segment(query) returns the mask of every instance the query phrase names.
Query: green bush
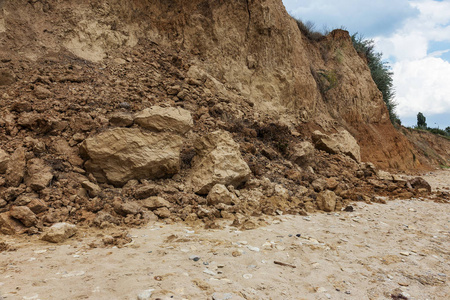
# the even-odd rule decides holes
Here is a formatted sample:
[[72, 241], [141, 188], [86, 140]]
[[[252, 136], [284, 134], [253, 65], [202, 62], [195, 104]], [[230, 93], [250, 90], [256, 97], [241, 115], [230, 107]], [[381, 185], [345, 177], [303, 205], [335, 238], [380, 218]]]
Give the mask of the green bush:
[[382, 93], [384, 101], [388, 110], [391, 122], [395, 125], [401, 124], [399, 118], [395, 111], [397, 104], [394, 99], [395, 94], [393, 84], [393, 73], [388, 63], [382, 60], [382, 53], [375, 52], [374, 47], [374, 40], [366, 40], [361, 36], [356, 33], [351, 36], [354, 48], [359, 54], [367, 59], [367, 62], [371, 72], [372, 77], [378, 88]]

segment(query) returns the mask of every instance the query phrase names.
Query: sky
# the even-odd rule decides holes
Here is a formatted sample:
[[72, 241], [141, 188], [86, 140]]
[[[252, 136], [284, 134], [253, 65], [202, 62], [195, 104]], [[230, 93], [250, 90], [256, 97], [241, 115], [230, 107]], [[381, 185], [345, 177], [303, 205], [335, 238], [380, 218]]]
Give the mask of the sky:
[[375, 1], [359, 0], [343, 0], [339, 1], [323, 0], [283, 0], [285, 7], [291, 15], [304, 21], [311, 21], [316, 25], [315, 30], [339, 28], [344, 28], [352, 34], [357, 32], [367, 39], [374, 39], [377, 52], [383, 53], [383, 57], [392, 68], [394, 85], [396, 95], [395, 100], [398, 104], [397, 112], [404, 126], [415, 126], [417, 122], [417, 113], [421, 111], [426, 118], [428, 127], [437, 127], [444, 129], [450, 125], [450, 0], [379, 0]]

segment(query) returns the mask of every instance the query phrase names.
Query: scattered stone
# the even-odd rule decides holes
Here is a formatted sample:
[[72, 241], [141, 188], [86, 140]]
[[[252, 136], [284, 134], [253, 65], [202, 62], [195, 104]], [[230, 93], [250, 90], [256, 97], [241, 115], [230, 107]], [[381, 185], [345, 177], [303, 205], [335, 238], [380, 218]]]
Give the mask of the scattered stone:
[[213, 292], [212, 299], [215, 300], [228, 300], [233, 298], [234, 294], [232, 293], [225, 293], [221, 294], [216, 292], [214, 294]]
[[53, 93], [49, 90], [46, 88], [42, 86], [35, 86], [34, 89], [34, 94], [36, 97], [37, 98], [41, 100], [52, 97], [53, 95]]
[[67, 223], [55, 223], [50, 227], [42, 237], [42, 240], [54, 243], [60, 243], [71, 237], [76, 234], [77, 230], [77, 228], [75, 225]]
[[4, 70], [0, 70], [0, 86], [7, 86], [12, 84], [16, 81], [16, 77], [11, 71], [3, 69]]
[[0, 233], [2, 233], [8, 235], [12, 235], [22, 233], [26, 230], [26, 227], [20, 222], [11, 216], [10, 212], [0, 213]]
[[302, 142], [295, 144], [292, 148], [292, 152], [290, 156], [290, 159], [295, 163], [301, 166], [303, 166], [309, 162], [310, 162], [313, 156], [314, 152], [314, 147], [310, 142], [306, 141], [302, 141]]
[[135, 190], [135, 198], [140, 199], [144, 199], [152, 196], [156, 196], [159, 192], [159, 189], [157, 185], [155, 184], [145, 184], [144, 186], [140, 187]]
[[38, 158], [34, 158], [27, 162], [27, 173], [25, 177], [25, 183], [35, 191], [40, 191], [47, 187], [50, 183], [53, 178], [52, 168], [46, 164], [43, 160]]
[[115, 112], [110, 116], [109, 121], [112, 126], [124, 127], [128, 127], [132, 125], [134, 121], [131, 113], [123, 112]]
[[98, 196], [101, 192], [101, 188], [96, 184], [89, 181], [83, 181], [81, 184], [84, 189], [88, 192], [89, 196], [93, 198]]
[[259, 252], [261, 250], [257, 247], [256, 247], [248, 245], [247, 248], [252, 251], [257, 252]]
[[228, 205], [232, 205], [236, 200], [237, 198], [235, 194], [230, 192], [226, 187], [225, 185], [221, 184], [217, 184], [212, 187], [212, 188], [208, 194], [207, 199], [209, 205], [215, 205], [221, 203]]
[[423, 189], [429, 193], [431, 192], [431, 188], [430, 184], [420, 177], [416, 177], [416, 178], [407, 181], [407, 182], [413, 189], [418, 190]]
[[230, 133], [220, 130], [208, 134], [198, 139], [195, 143], [195, 148], [198, 156], [194, 157], [191, 180], [195, 192], [199, 194], [207, 194], [215, 184], [222, 184], [226, 186], [231, 185], [236, 187], [245, 182], [250, 178], [251, 170], [242, 158], [238, 145], [233, 139]]
[[153, 179], [171, 176], [179, 172], [180, 158], [180, 149], [182, 144], [182, 140], [179, 136], [168, 133], [154, 133], [144, 132], [137, 128], [115, 128], [83, 141], [80, 148], [80, 153], [88, 159], [85, 165], [86, 169], [93, 174], [99, 182], [109, 182], [117, 186], [122, 186], [132, 179]]
[[200, 257], [196, 255], [193, 255], [189, 257], [189, 260], [192, 260], [196, 262], [200, 260]]
[[214, 276], [218, 275], [214, 272], [206, 268], [203, 270], [203, 273], [213, 276]]
[[405, 256], [409, 256], [411, 254], [408, 252], [400, 252], [401, 255]]
[[138, 214], [141, 210], [141, 206], [135, 202], [126, 202], [124, 203], [119, 201], [115, 201], [113, 207], [114, 205], [114, 211], [118, 214], [124, 216], [130, 215], [134, 215]]
[[22, 183], [25, 173], [26, 162], [25, 155], [25, 149], [19, 146], [11, 156], [8, 165], [5, 178], [6, 178], [6, 182], [9, 186], [16, 187], [21, 183]]
[[153, 289], [150, 289], [143, 291], [137, 296], [137, 300], [150, 300], [153, 292], [155, 290]]
[[357, 162], [361, 162], [360, 148], [356, 140], [349, 132], [345, 130], [341, 130], [340, 132], [334, 134], [328, 135], [323, 134], [319, 131], [314, 131], [312, 137], [314, 143], [316, 148], [327, 152], [333, 154], [337, 154], [341, 153], [350, 157]]
[[245, 279], [250, 279], [254, 276], [251, 274], [243, 274], [242, 278], [243, 277]]
[[24, 206], [13, 206], [10, 211], [10, 215], [14, 218], [19, 220], [26, 227], [31, 227], [37, 224], [39, 222], [38, 221], [35, 214], [28, 207]]
[[134, 118], [134, 122], [143, 128], [149, 129], [157, 131], [167, 131], [177, 133], [183, 135], [189, 131], [193, 126], [193, 120], [190, 112], [184, 109], [177, 107], [164, 107], [154, 106], [137, 113]]
[[10, 159], [10, 155], [6, 152], [4, 150], [0, 149], [0, 174], [4, 174], [7, 171], [8, 163]]
[[348, 212], [353, 212], [354, 211], [354, 207], [350, 205], [346, 206], [343, 210], [343, 211]]
[[138, 201], [138, 202], [141, 206], [150, 210], [154, 210], [165, 207], [165, 208], [169, 208], [172, 207], [171, 203], [163, 198], [155, 196], [156, 197], [150, 197], [146, 199]]
[[327, 185], [327, 181], [325, 179], [321, 178], [314, 180], [311, 184], [313, 188], [316, 192], [320, 192], [324, 190], [325, 189]]
[[327, 190], [326, 191], [320, 192], [317, 196], [317, 202], [319, 209], [320, 209], [327, 212], [331, 212], [335, 210], [336, 206], [337, 197], [335, 193], [331, 191]]
[[172, 215], [167, 207], [162, 207], [154, 211], [154, 214], [158, 216], [159, 218], [164, 219], [168, 218]]

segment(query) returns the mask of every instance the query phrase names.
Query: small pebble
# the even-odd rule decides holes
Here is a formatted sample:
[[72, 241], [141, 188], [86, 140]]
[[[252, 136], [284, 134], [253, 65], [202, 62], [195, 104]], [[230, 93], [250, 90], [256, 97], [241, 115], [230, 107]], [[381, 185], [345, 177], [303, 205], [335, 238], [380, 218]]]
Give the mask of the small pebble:
[[200, 260], [200, 257], [195, 255], [193, 255], [188, 258], [191, 260], [192, 260], [196, 262]]
[[143, 291], [137, 296], [137, 300], [149, 300], [152, 295], [152, 291], [153, 293], [154, 289], [149, 289], [144, 291]]
[[242, 277], [245, 279], [250, 279], [254, 276], [251, 274], [244, 274]]
[[203, 270], [203, 273], [214, 276], [217, 275], [216, 273], [206, 268]]
[[301, 237], [301, 234], [296, 234], [296, 237]]
[[255, 252], [259, 252], [261, 250], [257, 247], [249, 246], [247, 246], [248, 249]]

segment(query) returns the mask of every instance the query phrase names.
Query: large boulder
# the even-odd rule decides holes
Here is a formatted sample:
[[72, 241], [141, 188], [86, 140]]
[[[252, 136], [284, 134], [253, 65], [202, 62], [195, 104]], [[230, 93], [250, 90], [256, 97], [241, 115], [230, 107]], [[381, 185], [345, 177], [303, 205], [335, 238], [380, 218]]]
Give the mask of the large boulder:
[[194, 159], [191, 177], [191, 182], [195, 192], [199, 194], [207, 194], [215, 184], [222, 184], [226, 186], [231, 185], [236, 187], [245, 182], [250, 178], [251, 170], [242, 158], [238, 145], [233, 139], [230, 133], [220, 130], [208, 134], [195, 141], [195, 148], [197, 155]]
[[159, 133], [145, 132], [137, 128], [116, 128], [111, 130], [106, 131], [84, 141], [80, 147], [80, 154], [84, 157], [88, 159], [85, 165], [87, 171], [92, 173], [99, 182], [108, 182], [121, 187], [131, 179], [154, 179], [168, 177], [179, 172], [180, 158], [180, 150], [182, 143], [182, 138], [178, 135], [167, 133]]
[[136, 113], [134, 118], [134, 122], [143, 128], [158, 131], [167, 131], [176, 133], [180, 134], [184, 134], [190, 130], [193, 126], [193, 120], [190, 112], [184, 109], [177, 107], [165, 107], [153, 106], [153, 107], [145, 109], [143, 111]]
[[340, 132], [334, 134], [328, 135], [324, 134], [319, 131], [314, 131], [312, 137], [314, 142], [317, 149], [325, 151], [332, 154], [343, 154], [348, 156], [355, 160], [355, 161], [360, 162], [361, 160], [360, 148], [356, 140], [349, 132], [345, 130], [341, 130]]

